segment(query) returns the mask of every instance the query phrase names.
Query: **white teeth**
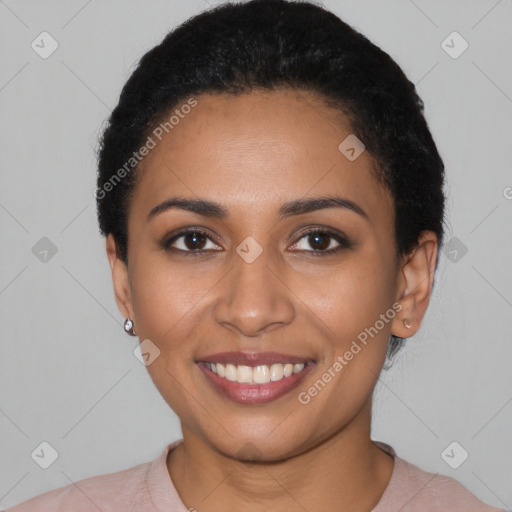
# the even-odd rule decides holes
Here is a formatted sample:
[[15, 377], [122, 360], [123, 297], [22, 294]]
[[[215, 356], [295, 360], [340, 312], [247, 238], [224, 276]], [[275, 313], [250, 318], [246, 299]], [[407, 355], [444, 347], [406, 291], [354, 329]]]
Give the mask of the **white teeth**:
[[248, 383], [252, 382], [252, 368], [248, 366], [239, 365], [237, 368], [237, 381], [240, 383]]
[[301, 372], [305, 367], [305, 363], [291, 364], [293, 363], [281, 364], [277, 363], [270, 366], [266, 365], [260, 365], [255, 367], [251, 367], [243, 365], [239, 365], [216, 363], [205, 363], [205, 366], [220, 377], [225, 378], [233, 382], [257, 384], [265, 384], [274, 381], [278, 381], [297, 373]]
[[271, 380], [274, 381], [278, 381], [282, 379], [284, 375], [284, 369], [282, 364], [273, 364], [270, 368]]
[[304, 366], [305, 366], [304, 363], [297, 363], [299, 364], [295, 364], [293, 368], [293, 373], [297, 373], [303, 370]]
[[236, 381], [237, 379], [237, 367], [231, 364], [227, 364], [225, 368], [225, 378], [226, 378], [231, 381]]
[[268, 366], [264, 365], [260, 366], [258, 366], [253, 368], [252, 373], [252, 381], [259, 384], [266, 383], [270, 382], [270, 370]]
[[221, 377], [225, 377], [225, 366], [219, 363], [214, 366], [216, 366], [217, 374]]

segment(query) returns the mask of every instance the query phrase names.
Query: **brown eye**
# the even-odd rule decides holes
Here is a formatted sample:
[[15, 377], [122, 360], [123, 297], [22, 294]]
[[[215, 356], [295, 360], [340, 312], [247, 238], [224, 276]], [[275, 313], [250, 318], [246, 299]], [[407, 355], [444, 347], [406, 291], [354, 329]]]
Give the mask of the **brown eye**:
[[[198, 229], [187, 229], [189, 230], [184, 230], [172, 237], [163, 244], [164, 248], [170, 250], [177, 252], [181, 252], [187, 255], [195, 253], [199, 254], [203, 251], [215, 250], [219, 250], [219, 246], [215, 244], [207, 233]], [[211, 246], [207, 246], [210, 242]]]
[[192, 250], [199, 249], [203, 249], [205, 245], [206, 241], [206, 237], [200, 233], [194, 232], [189, 232], [183, 236], [184, 244], [188, 249]]
[[318, 233], [313, 233], [308, 235], [308, 242], [312, 248], [321, 250], [326, 249], [329, 247], [331, 241], [331, 237], [324, 233], [320, 233], [316, 232]]
[[306, 252], [317, 255], [329, 255], [345, 248], [349, 248], [351, 245], [347, 238], [341, 234], [335, 233], [325, 229], [316, 228], [308, 231], [302, 235], [298, 242], [293, 245], [293, 250], [296, 250]]

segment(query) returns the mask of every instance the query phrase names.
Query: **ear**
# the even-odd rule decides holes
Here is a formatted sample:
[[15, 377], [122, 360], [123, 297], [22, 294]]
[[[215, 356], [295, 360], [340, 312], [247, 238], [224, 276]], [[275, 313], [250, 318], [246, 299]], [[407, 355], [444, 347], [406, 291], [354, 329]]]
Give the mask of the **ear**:
[[[416, 247], [402, 259], [398, 282], [396, 301], [401, 304], [402, 308], [394, 318], [392, 323], [391, 334], [403, 338], [408, 338], [415, 334], [418, 330], [429, 303], [433, 285], [437, 259], [438, 243], [437, 235], [431, 231], [423, 231], [420, 236]], [[405, 327], [404, 320], [407, 320], [409, 327]]]
[[129, 280], [128, 267], [122, 260], [119, 255], [119, 252], [113, 235], [109, 233], [106, 239], [106, 250], [109, 262], [111, 268], [113, 284], [117, 306], [124, 318], [130, 317], [135, 324], [132, 302], [131, 286]]

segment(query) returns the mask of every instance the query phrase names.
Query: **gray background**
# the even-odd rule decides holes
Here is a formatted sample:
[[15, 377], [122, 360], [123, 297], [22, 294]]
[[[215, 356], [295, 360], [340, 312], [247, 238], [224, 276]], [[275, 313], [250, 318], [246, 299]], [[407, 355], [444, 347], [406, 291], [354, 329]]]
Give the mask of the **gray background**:
[[[158, 457], [166, 444], [180, 437], [179, 422], [154, 387], [143, 365], [133, 356], [136, 340], [125, 335], [113, 295], [109, 267], [95, 217], [95, 148], [98, 135], [136, 61], [178, 23], [209, 6], [207, 1], [26, 1], [0, 0], [1, 73], [0, 78], [1, 131], [2, 135], [0, 206], [0, 307], [2, 334], [0, 365], [0, 508], [10, 506], [35, 495], [95, 475], [124, 469]], [[512, 402], [511, 362], [512, 254], [512, 143], [511, 1], [336, 0], [323, 3], [397, 59], [425, 102], [427, 119], [446, 165], [450, 248], [441, 258], [433, 299], [420, 332], [411, 340], [391, 370], [382, 374], [375, 396], [373, 438], [390, 443], [400, 456], [429, 471], [454, 476], [485, 502], [505, 508], [512, 508], [511, 436]], [[31, 453], [43, 441], [50, 442], [60, 456], [46, 471], [32, 460]], [[455, 470], [446, 463], [440, 453], [455, 440], [470, 454], [467, 460]], [[45, 60], [30, 47], [42, 31], [48, 31], [60, 46]], [[455, 30], [470, 44], [467, 50], [456, 59], [446, 53], [441, 42]], [[43, 263], [31, 250], [45, 236], [58, 250]], [[447, 39], [455, 52], [461, 48], [460, 41]]]

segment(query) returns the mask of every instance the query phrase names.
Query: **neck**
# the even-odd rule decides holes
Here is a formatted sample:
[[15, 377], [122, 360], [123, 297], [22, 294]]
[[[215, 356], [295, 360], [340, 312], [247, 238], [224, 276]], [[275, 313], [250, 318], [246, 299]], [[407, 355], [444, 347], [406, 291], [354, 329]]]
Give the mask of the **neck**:
[[252, 463], [242, 462], [221, 454], [187, 429], [183, 429], [183, 443], [170, 452], [167, 462], [168, 471], [181, 499], [188, 508], [206, 512], [219, 512], [227, 509], [251, 511], [270, 510], [291, 512], [309, 510], [355, 510], [369, 512], [375, 507], [389, 482], [394, 465], [391, 457], [375, 445], [370, 437], [371, 400], [350, 424], [305, 452], [284, 460], [273, 462], [260, 461]]

